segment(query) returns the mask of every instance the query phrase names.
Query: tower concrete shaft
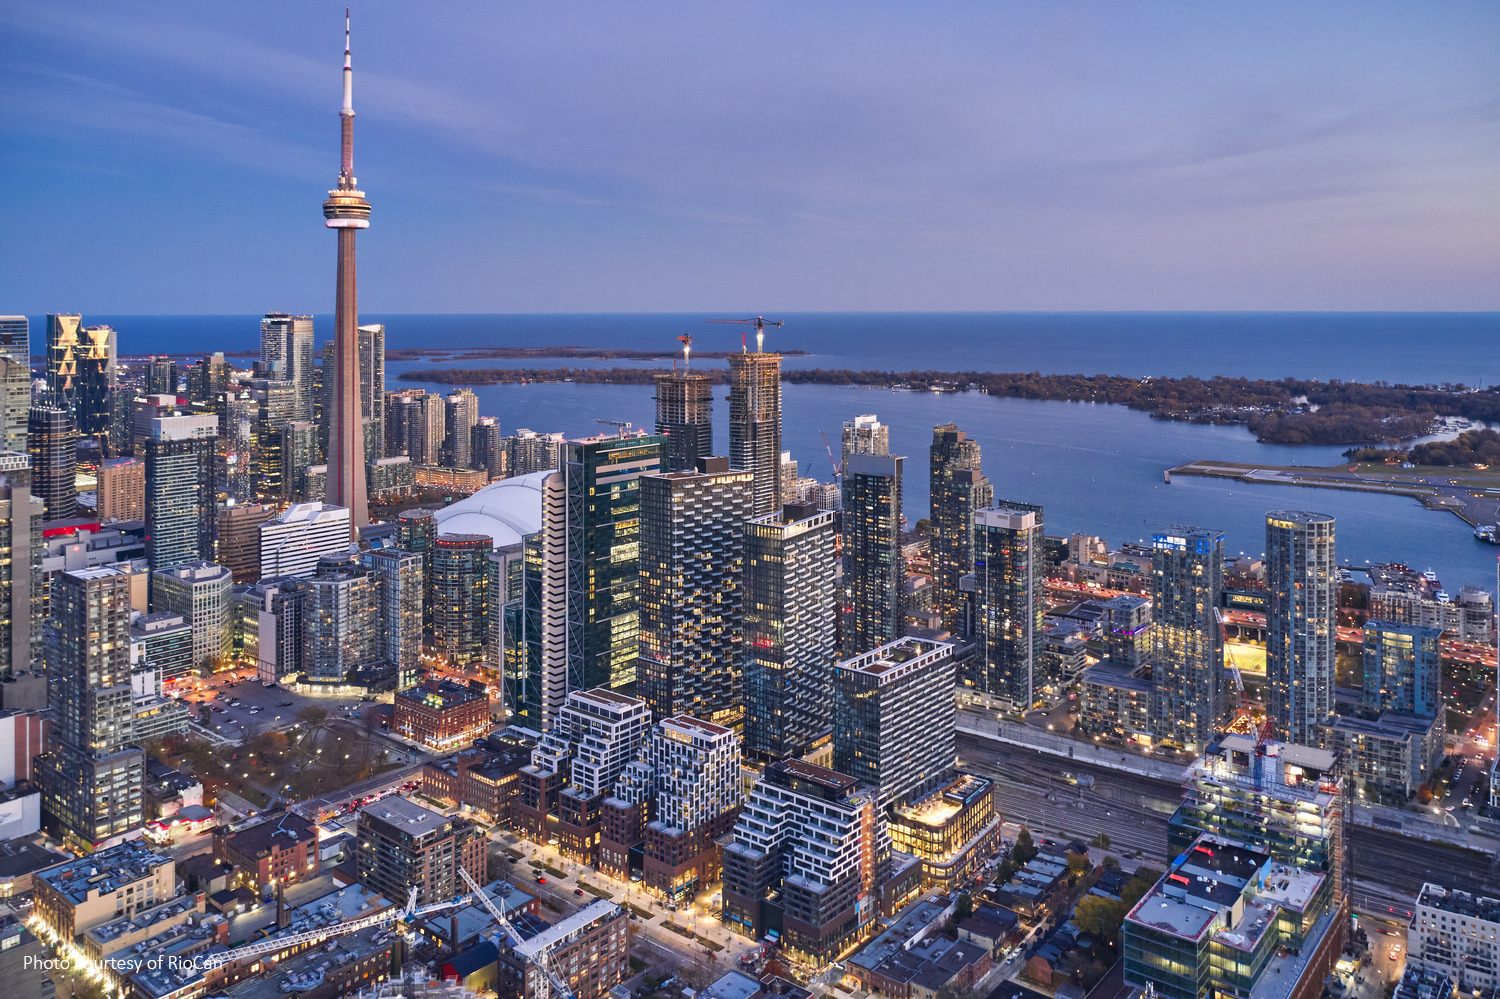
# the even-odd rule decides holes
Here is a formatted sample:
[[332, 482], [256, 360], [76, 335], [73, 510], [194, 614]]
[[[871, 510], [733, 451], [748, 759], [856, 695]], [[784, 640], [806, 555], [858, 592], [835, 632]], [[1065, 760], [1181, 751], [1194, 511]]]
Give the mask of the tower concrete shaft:
[[369, 520], [362, 426], [358, 349], [355, 238], [357, 230], [369, 227], [370, 205], [358, 188], [352, 169], [352, 65], [350, 53], [348, 13], [346, 9], [346, 47], [343, 74], [343, 106], [341, 110], [341, 166], [338, 184], [323, 205], [326, 226], [338, 232], [338, 254], [333, 377], [334, 385], [329, 443], [327, 497], [330, 503], [350, 509], [352, 530], [354, 537]]

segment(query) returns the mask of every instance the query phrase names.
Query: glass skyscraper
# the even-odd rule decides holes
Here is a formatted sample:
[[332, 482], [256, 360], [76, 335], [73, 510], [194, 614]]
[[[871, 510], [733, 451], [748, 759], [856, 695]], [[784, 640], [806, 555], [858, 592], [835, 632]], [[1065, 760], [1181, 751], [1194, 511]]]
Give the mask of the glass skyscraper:
[[75, 421], [64, 408], [56, 406], [36, 406], [29, 411], [27, 443], [32, 473], [32, 492], [44, 501], [48, 521], [74, 517], [76, 509], [76, 466], [77, 430]]
[[548, 634], [543, 670], [550, 675], [553, 688], [563, 679], [557, 702], [569, 691], [605, 686], [616, 689], [636, 683], [639, 653], [639, 613], [641, 522], [640, 477], [663, 471], [666, 452], [666, 437], [639, 433], [625, 436], [601, 436], [565, 442], [560, 476], [562, 509], [549, 515], [544, 497], [543, 530], [549, 592], [542, 598]]
[[742, 693], [744, 522], [751, 517], [754, 478], [750, 472], [730, 469], [727, 457], [698, 458], [697, 471], [640, 476], [639, 607], [640, 650], [638, 696], [650, 706], [655, 721], [683, 714], [728, 727], [737, 727], [744, 721], [745, 701]]
[[55, 834], [75, 847], [90, 852], [106, 840], [129, 833], [143, 822], [142, 790], [145, 754], [136, 746], [130, 664], [130, 604], [128, 575], [109, 566], [62, 572], [54, 581], [45, 655], [50, 704], [55, 715], [52, 741], [37, 761], [36, 778], [42, 793], [44, 821]]
[[968, 680], [971, 685], [1024, 711], [1030, 708], [1047, 678], [1042, 674], [1043, 608], [1040, 592], [1043, 580], [1043, 519], [1040, 505], [1004, 502], [975, 514], [975, 580], [977, 600], [975, 632], [978, 648]]
[[842, 494], [843, 569], [848, 608], [842, 636], [842, 652], [846, 655], [861, 653], [899, 638], [904, 633], [905, 567], [900, 544], [901, 525], [903, 456], [852, 454], [844, 471]]
[[930, 452], [930, 491], [931, 555], [935, 607], [941, 613], [944, 627], [950, 631], [959, 631], [964, 623], [966, 600], [960, 589], [960, 579], [974, 570], [974, 517], [976, 512], [993, 505], [993, 488], [981, 470], [981, 452], [979, 443], [970, 439], [952, 423], [935, 427]]
[[1316, 728], [1333, 713], [1338, 575], [1335, 559], [1335, 519], [1329, 515], [1302, 511], [1276, 511], [1267, 514], [1267, 677], [1269, 692], [1268, 714], [1280, 739], [1299, 745], [1319, 745]]
[[434, 642], [436, 650], [456, 666], [479, 663], [484, 657], [486, 642], [485, 628], [490, 611], [490, 579], [488, 567], [493, 541], [487, 534], [438, 534], [432, 553], [433, 573], [432, 585]]
[[805, 754], [831, 725], [828, 709], [836, 647], [837, 603], [834, 515], [809, 504], [787, 504], [782, 511], [749, 520], [745, 525], [744, 634], [745, 750], [762, 759], [784, 760]]
[[27, 423], [31, 400], [31, 385], [29, 347], [29, 322], [26, 316], [0, 316], [0, 452], [24, 453], [26, 449]]
[[655, 432], [667, 436], [667, 470], [672, 471], [694, 471], [698, 458], [712, 456], [713, 436], [711, 419], [712, 388], [708, 374], [674, 370], [656, 375], [656, 413]]
[[731, 467], [753, 472], [755, 496], [754, 515], [772, 513], [780, 506], [781, 500], [781, 356], [774, 353], [755, 352], [729, 355], [730, 374], [729, 455]]
[[1153, 624], [1152, 628], [1154, 737], [1198, 751], [1214, 736], [1227, 714], [1222, 640], [1217, 618], [1223, 583], [1223, 532], [1188, 527], [1172, 527], [1153, 537]]

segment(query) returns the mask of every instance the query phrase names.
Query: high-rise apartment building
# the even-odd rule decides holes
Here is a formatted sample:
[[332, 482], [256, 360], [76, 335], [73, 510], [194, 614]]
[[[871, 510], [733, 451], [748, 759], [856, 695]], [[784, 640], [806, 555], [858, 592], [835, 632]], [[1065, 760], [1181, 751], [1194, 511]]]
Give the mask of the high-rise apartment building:
[[1042, 668], [1043, 624], [1043, 519], [1040, 505], [1006, 502], [977, 512], [974, 527], [976, 608], [975, 636], [979, 645], [970, 682], [983, 692], [1025, 710], [1032, 707], [1047, 679]]
[[1364, 686], [1358, 705], [1337, 704], [1338, 713], [1318, 726], [1320, 745], [1340, 756], [1346, 778], [1362, 798], [1403, 804], [1425, 784], [1433, 783], [1443, 754], [1446, 716], [1441, 691], [1440, 629], [1370, 619], [1363, 630]]
[[217, 481], [216, 438], [219, 421], [212, 415], [153, 418], [151, 437], [144, 444], [146, 492], [147, 555], [153, 570], [214, 557]]
[[65, 409], [55, 406], [36, 406], [29, 411], [27, 443], [32, 475], [32, 492], [44, 501], [48, 521], [74, 517], [76, 510], [76, 462], [77, 432], [75, 422]]
[[1152, 614], [1153, 710], [1155, 738], [1199, 752], [1221, 727], [1229, 710], [1224, 683], [1224, 651], [1218, 618], [1223, 582], [1223, 532], [1187, 527], [1172, 527], [1153, 537], [1153, 605]]
[[479, 417], [471, 431], [471, 467], [485, 471], [491, 480], [506, 477], [510, 474], [504, 436], [498, 419], [494, 417]]
[[189, 367], [187, 375], [188, 397], [192, 403], [210, 403], [227, 391], [230, 377], [230, 366], [222, 352], [214, 352]]
[[831, 728], [828, 707], [832, 692], [832, 666], [835, 660], [838, 602], [834, 515], [811, 504], [788, 504], [779, 512], [753, 518], [744, 524], [744, 651], [745, 751], [762, 759], [779, 760], [804, 755]]
[[110, 458], [102, 461], [97, 472], [97, 514], [103, 520], [129, 521], [145, 519], [145, 466], [143, 461], [135, 458]]
[[278, 514], [276, 508], [270, 504], [246, 503], [219, 507], [217, 514], [218, 539], [216, 561], [229, 570], [236, 584], [252, 584], [262, 578], [260, 559], [261, 527]]
[[1317, 741], [1316, 727], [1333, 713], [1338, 575], [1335, 557], [1335, 520], [1330, 516], [1302, 511], [1276, 511], [1267, 514], [1266, 570], [1267, 574], [1267, 653], [1268, 716], [1280, 738], [1299, 745], [1314, 745]]
[[443, 901], [464, 893], [467, 885], [457, 871], [461, 866], [478, 882], [486, 870], [486, 836], [481, 828], [466, 819], [449, 817], [427, 809], [403, 797], [392, 795], [361, 808], [356, 817], [356, 865], [360, 883], [391, 898], [406, 898], [410, 887], [416, 887], [418, 903]]
[[494, 540], [485, 534], [438, 534], [432, 552], [433, 571], [432, 586], [434, 643], [437, 651], [455, 665], [467, 665], [482, 662], [485, 646], [485, 630], [490, 611], [488, 562]]
[[0, 452], [0, 678], [18, 671], [26, 671], [41, 663], [45, 604], [42, 577], [44, 502], [32, 493], [28, 458], [24, 453]]
[[50, 704], [54, 713], [53, 740], [37, 762], [37, 782], [42, 791], [44, 820], [55, 835], [79, 849], [91, 851], [110, 839], [126, 835], [143, 822], [142, 788], [145, 756], [135, 743], [130, 661], [130, 607], [128, 575], [109, 566], [62, 572], [53, 581], [45, 658]]
[[1440, 630], [1433, 628], [1370, 619], [1364, 626], [1363, 658], [1364, 666], [1362, 704], [1372, 710], [1401, 712], [1425, 718], [1435, 718], [1442, 711]]
[[843, 481], [843, 569], [849, 609], [843, 632], [843, 650], [845, 654], [864, 652], [899, 638], [904, 633], [905, 564], [901, 552], [901, 533], [903, 456], [852, 454], [845, 465]]
[[931, 549], [935, 609], [942, 615], [944, 629], [959, 631], [965, 622], [966, 599], [959, 584], [963, 576], [974, 571], [974, 519], [977, 511], [990, 507], [994, 501], [992, 486], [981, 470], [981, 447], [953, 424], [934, 427], [929, 470]]
[[179, 382], [178, 368], [175, 359], [167, 355], [149, 355], [146, 359], [144, 374], [144, 383], [147, 393], [176, 396]]
[[313, 575], [305, 579], [306, 594], [303, 609], [303, 650], [305, 680], [317, 683], [342, 684], [352, 670], [372, 665], [379, 643], [377, 612], [377, 577], [350, 553], [323, 556]]
[[674, 367], [673, 371], [656, 374], [656, 412], [655, 433], [667, 437], [667, 457], [665, 467], [668, 471], [695, 471], [698, 459], [712, 456], [712, 388], [709, 376], [684, 369], [680, 371]]
[[414, 552], [421, 557], [424, 592], [424, 627], [431, 627], [433, 619], [433, 574], [432, 555], [439, 529], [434, 510], [420, 507], [401, 511], [397, 517], [396, 543], [401, 549]]
[[[1459, 994], [1491, 995], [1500, 984], [1500, 899], [1424, 882], [1417, 898], [1416, 907], [1407, 930], [1407, 968], [1443, 978], [1436, 980], [1448, 986], [1431, 991], [1436, 996]], [[1428, 993], [1424, 990], [1406, 995], [1420, 996]]]
[[643, 857], [645, 889], [675, 902], [694, 897], [701, 888], [721, 879], [722, 861], [721, 840], [733, 827], [745, 800], [741, 769], [741, 739], [733, 730], [688, 716], [660, 720], [650, 731], [641, 757], [656, 780], [655, 818], [646, 825]]
[[953, 645], [906, 637], [838, 663], [834, 668], [833, 689], [834, 769], [876, 789], [882, 804], [893, 802], [948, 774], [956, 765], [956, 753]]
[[682, 713], [734, 728], [745, 720], [742, 691], [744, 523], [751, 515], [754, 476], [748, 472], [730, 469], [727, 457], [698, 458], [697, 470], [646, 475], [640, 477], [639, 581], [640, 633], [639, 692], [658, 720]]
[[442, 459], [445, 467], [463, 469], [471, 468], [472, 452], [472, 429], [478, 420], [478, 401], [472, 390], [460, 389], [448, 395], [444, 401], [444, 416], [445, 436]]
[[308, 421], [290, 421], [280, 426], [280, 459], [281, 495], [297, 502], [311, 501], [309, 469], [319, 464], [318, 437], [318, 426]]
[[423, 560], [418, 553], [396, 548], [373, 549], [363, 555], [364, 563], [369, 566], [377, 581], [377, 619], [379, 627], [378, 657], [398, 667], [404, 675], [419, 665], [423, 627], [424, 583], [422, 572]]
[[729, 455], [731, 467], [753, 473], [755, 494], [754, 515], [774, 512], [781, 503], [780, 460], [781, 450], [781, 355], [758, 351], [754, 353], [731, 354], [729, 358], [730, 372]]
[[306, 661], [303, 629], [309, 589], [304, 580], [291, 577], [266, 577], [236, 595], [237, 610], [243, 630], [246, 656], [255, 658], [258, 677], [262, 682], [275, 682], [287, 676], [301, 673]]
[[267, 377], [292, 382], [295, 387], [295, 401], [290, 419], [311, 421], [314, 414], [313, 384], [314, 380], [314, 342], [313, 317], [272, 312], [265, 315], [261, 322], [261, 362]]
[[640, 649], [639, 620], [641, 517], [640, 478], [660, 472], [665, 458], [666, 438], [642, 434], [599, 437], [566, 441], [563, 466], [555, 483], [550, 477], [543, 491], [543, 548], [547, 566], [542, 604], [545, 631], [562, 641], [546, 641], [540, 669], [552, 679], [544, 681], [564, 697], [566, 691], [607, 686], [615, 689], [635, 683]]
[[370, 204], [358, 188], [353, 169], [352, 67], [346, 18], [346, 48], [343, 72], [343, 104], [340, 112], [341, 132], [341, 163], [337, 186], [322, 205], [327, 227], [337, 231], [338, 255], [334, 336], [329, 354], [325, 354], [323, 377], [328, 389], [321, 422], [330, 428], [329, 440], [324, 452], [327, 458], [327, 498], [334, 504], [350, 510], [350, 532], [357, 532], [368, 524], [366, 465], [374, 456], [365, 455], [359, 323], [356, 289], [356, 233], [369, 226]]
[[539, 741], [529, 766], [522, 768], [515, 812], [518, 827], [528, 837], [541, 842], [551, 834], [548, 816], [555, 816], [560, 851], [582, 863], [597, 863], [603, 822], [602, 807], [624, 769], [637, 758], [651, 724], [650, 711], [645, 702], [602, 687], [590, 691], [570, 691], [551, 728]]
[[31, 386], [29, 332], [29, 322], [26, 316], [0, 316], [0, 453], [24, 453], [27, 449], [26, 440], [28, 415], [31, 405]]
[[372, 461], [383, 455], [384, 408], [385, 392], [385, 347], [386, 329], [384, 324], [364, 324], [359, 327], [360, 383], [362, 420], [374, 426], [374, 440], [367, 443], [367, 450], [373, 448], [367, 460]]
[[1105, 602], [1101, 625], [1104, 643], [1104, 660], [1116, 668], [1132, 671], [1149, 662], [1152, 652], [1152, 602], [1147, 598], [1133, 594], [1121, 594]]
[[227, 568], [207, 561], [195, 561], [153, 571], [151, 605], [153, 611], [165, 611], [182, 615], [193, 631], [193, 663], [196, 668], [209, 667], [230, 654], [233, 636], [233, 576]]
[[850, 456], [856, 454], [889, 455], [889, 427], [881, 424], [875, 414], [864, 414], [844, 422], [842, 430], [842, 449], [841, 453], [842, 467], [847, 469]]
[[723, 922], [754, 940], [764, 937], [768, 929], [779, 929], [782, 944], [793, 958], [822, 964], [834, 959], [879, 925], [880, 906], [874, 904], [891, 857], [891, 843], [883, 810], [872, 789], [860, 786], [854, 778], [798, 759], [772, 763], [751, 791], [723, 854]]
[[348, 551], [349, 545], [349, 511], [344, 508], [322, 503], [305, 503], [293, 505], [276, 517], [266, 521], [259, 528], [260, 571], [263, 577], [284, 576], [304, 577], [313, 575], [322, 556]]

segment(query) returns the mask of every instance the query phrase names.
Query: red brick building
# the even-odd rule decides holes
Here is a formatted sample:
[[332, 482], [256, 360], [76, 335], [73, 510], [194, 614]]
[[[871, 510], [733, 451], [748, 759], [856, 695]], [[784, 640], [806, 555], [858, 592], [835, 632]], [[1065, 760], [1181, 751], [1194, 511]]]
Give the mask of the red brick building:
[[492, 726], [489, 705], [488, 693], [483, 684], [476, 681], [467, 686], [447, 680], [430, 677], [423, 683], [395, 694], [392, 728], [400, 735], [439, 751], [465, 747], [488, 734]]
[[510, 826], [512, 817], [512, 804], [516, 798], [520, 783], [519, 770], [529, 762], [529, 749], [517, 745], [497, 751], [489, 748], [465, 750], [448, 757], [428, 761], [423, 767], [422, 782], [424, 793], [433, 798], [461, 806], [499, 825]]
[[237, 868], [233, 883], [258, 892], [272, 884], [294, 884], [316, 876], [319, 871], [316, 827], [310, 820], [291, 812], [271, 816], [257, 824], [234, 831], [229, 827], [217, 827], [214, 836], [214, 857]]

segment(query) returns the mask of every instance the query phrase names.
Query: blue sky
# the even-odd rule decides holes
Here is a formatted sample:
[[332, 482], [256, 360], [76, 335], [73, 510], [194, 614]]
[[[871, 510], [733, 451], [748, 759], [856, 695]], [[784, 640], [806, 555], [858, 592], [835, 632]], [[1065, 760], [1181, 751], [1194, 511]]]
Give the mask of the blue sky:
[[[371, 228], [359, 238], [363, 312], [1257, 309], [1500, 309], [1500, 11], [1496, 3], [1009, 3], [355, 3], [356, 172], [375, 209]], [[334, 237], [321, 226], [320, 203], [336, 175], [343, 7], [321, 3], [10, 3], [0, 7], [0, 312], [219, 313], [332, 310]]]

